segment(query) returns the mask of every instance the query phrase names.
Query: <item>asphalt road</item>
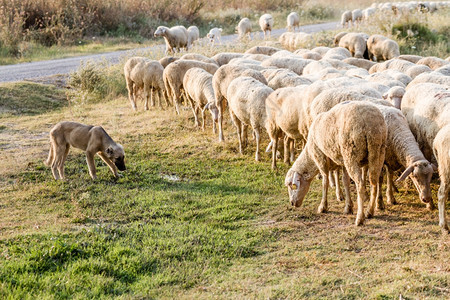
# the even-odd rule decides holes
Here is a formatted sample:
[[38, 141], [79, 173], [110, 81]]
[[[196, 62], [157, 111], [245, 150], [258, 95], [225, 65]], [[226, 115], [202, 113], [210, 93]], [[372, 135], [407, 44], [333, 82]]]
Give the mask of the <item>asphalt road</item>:
[[[9, 82], [25, 80], [33, 80], [42, 77], [46, 77], [61, 74], [67, 74], [79, 67], [81, 62], [89, 60], [97, 61], [100, 60], [106, 60], [113, 64], [119, 62], [119, 58], [124, 55], [129, 56], [136, 52], [145, 51], [151, 48], [147, 47], [130, 50], [118, 51], [99, 54], [51, 60], [26, 63], [12, 65], [0, 66], [0, 82]], [[315, 24], [302, 26], [300, 31], [310, 33], [336, 29], [338, 22], [331, 22], [329, 23]], [[229, 35], [227, 36], [222, 36], [222, 43], [229, 43], [237, 39], [237, 35]], [[285, 32], [285, 29], [279, 29], [272, 31], [272, 36], [278, 36]], [[161, 48], [165, 45], [158, 45], [153, 48]], [[259, 34], [263, 35], [260, 31]]]

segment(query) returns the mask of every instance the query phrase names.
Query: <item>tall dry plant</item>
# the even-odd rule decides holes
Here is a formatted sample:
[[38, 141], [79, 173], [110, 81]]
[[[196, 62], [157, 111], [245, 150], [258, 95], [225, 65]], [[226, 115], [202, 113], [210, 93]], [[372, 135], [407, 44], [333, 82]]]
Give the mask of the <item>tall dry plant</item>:
[[22, 40], [23, 42], [23, 36], [24, 14], [23, 7], [20, 0], [0, 0], [0, 47], [3, 48], [12, 55], [18, 56], [19, 52], [19, 45]]

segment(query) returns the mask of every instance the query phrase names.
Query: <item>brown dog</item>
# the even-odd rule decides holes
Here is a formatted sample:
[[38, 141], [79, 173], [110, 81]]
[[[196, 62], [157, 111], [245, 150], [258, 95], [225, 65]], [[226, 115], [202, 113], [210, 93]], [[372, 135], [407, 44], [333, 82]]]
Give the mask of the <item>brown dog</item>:
[[101, 126], [92, 126], [74, 122], [60, 122], [54, 126], [50, 132], [50, 139], [51, 145], [49, 155], [45, 165], [51, 166], [52, 172], [55, 179], [64, 179], [64, 163], [68, 154], [70, 146], [72, 146], [86, 151], [86, 158], [90, 176], [96, 180], [96, 170], [94, 162], [94, 155], [97, 153], [100, 157], [109, 167], [115, 177], [118, 177], [117, 169], [122, 171], [126, 169], [124, 161], [124, 148], [119, 144], [115, 143], [112, 139]]

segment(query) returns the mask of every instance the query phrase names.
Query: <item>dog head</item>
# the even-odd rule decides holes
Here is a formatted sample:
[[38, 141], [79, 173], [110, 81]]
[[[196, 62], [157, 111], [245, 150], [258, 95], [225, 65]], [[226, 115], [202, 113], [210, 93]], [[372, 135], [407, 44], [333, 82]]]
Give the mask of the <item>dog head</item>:
[[110, 145], [106, 150], [106, 153], [108, 157], [116, 166], [120, 171], [122, 171], [126, 170], [126, 168], [124, 160], [125, 155], [124, 150], [122, 145], [118, 144], [114, 145]]

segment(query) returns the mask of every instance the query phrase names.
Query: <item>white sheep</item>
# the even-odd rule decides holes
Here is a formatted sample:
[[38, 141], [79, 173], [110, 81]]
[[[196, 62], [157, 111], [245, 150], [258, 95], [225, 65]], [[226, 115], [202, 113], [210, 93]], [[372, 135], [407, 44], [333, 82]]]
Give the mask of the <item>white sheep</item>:
[[188, 42], [187, 47], [188, 49], [192, 47], [194, 43], [195, 42], [199, 40], [199, 36], [200, 36], [199, 30], [197, 26], [191, 26], [187, 28], [188, 38]]
[[[267, 81], [263, 75], [258, 71], [241, 66], [226, 64], [228, 65], [222, 65], [215, 73], [213, 77], [213, 86], [215, 93], [216, 105], [219, 111], [218, 123], [219, 127], [219, 141], [222, 142], [224, 141], [224, 137], [222, 124], [223, 118], [223, 114], [228, 97], [227, 94], [228, 88], [231, 81], [240, 76], [252, 77], [264, 84], [267, 85]], [[244, 138], [246, 137], [244, 134]]]
[[209, 108], [213, 122], [213, 133], [216, 133], [216, 124], [218, 120], [218, 110], [215, 104], [214, 90], [212, 84], [213, 75], [206, 71], [200, 68], [191, 68], [186, 73], [183, 80], [183, 86], [192, 109], [194, 116], [196, 125], [200, 126], [197, 115], [200, 109], [202, 116], [202, 130], [205, 130], [205, 110]]
[[271, 57], [271, 58], [264, 60], [261, 64], [261, 66], [266, 67], [274, 67], [288, 69], [298, 74], [298, 75], [302, 75], [303, 70], [305, 66], [314, 61], [300, 58], [277, 58]]
[[243, 130], [246, 131], [245, 126], [252, 126], [256, 142], [255, 160], [260, 161], [259, 147], [260, 149], [261, 130], [265, 128], [266, 116], [266, 107], [265, 103], [266, 99], [274, 90], [252, 77], [239, 77], [230, 82], [227, 93], [230, 115], [233, 122], [237, 130], [239, 142], [239, 149], [240, 153], [243, 153], [244, 142], [241, 134]]
[[413, 79], [419, 75], [425, 73], [429, 73], [433, 71], [427, 66], [425, 65], [416, 65], [409, 68], [404, 73]]
[[179, 59], [178, 57], [170, 56], [166, 56], [162, 58], [159, 61], [160, 63], [164, 68], [171, 63], [178, 60]]
[[368, 71], [375, 63], [366, 59], [351, 57], [343, 60], [343, 62], [357, 67], [360, 68], [364, 69]]
[[352, 32], [346, 34], [340, 38], [339, 42], [339, 46], [348, 49], [353, 57], [358, 58], [364, 58], [368, 59], [369, 58], [367, 50], [367, 34], [363, 33], [358, 33]]
[[262, 46], [255, 46], [245, 51], [245, 54], [262, 54], [266, 55], [271, 56], [277, 52], [278, 52], [282, 49], [274, 48], [276, 47]]
[[[445, 65], [441, 67], [436, 69], [433, 73], [440, 73], [441, 74], [446, 76], [450, 76], [450, 64], [446, 64], [448, 65]], [[440, 74], [436, 74], [438, 75]]]
[[133, 68], [139, 63], [145, 61], [145, 58], [141, 57], [130, 57], [132, 58], [128, 59], [124, 66], [124, 74], [126, 82], [128, 93], [129, 100], [131, 104], [133, 109], [136, 110], [136, 93], [137, 89], [135, 89], [134, 82], [131, 80], [130, 75]]
[[299, 27], [300, 19], [299, 15], [295, 12], [291, 12], [287, 17], [287, 27], [286, 27], [288, 31], [291, 31], [295, 32], [297, 27]]
[[271, 14], [264, 14], [260, 17], [259, 22], [259, 24], [262, 31], [264, 35], [264, 39], [266, 39], [266, 37], [270, 38], [270, 35], [274, 24], [274, 20]]
[[383, 63], [378, 63], [374, 65], [369, 69], [369, 73], [371, 74], [377, 72], [382, 72], [382, 71], [390, 69], [391, 70], [395, 70], [404, 73], [410, 68], [417, 66], [417, 65], [411, 62], [405, 60], [397, 59], [393, 59], [382, 62]]
[[369, 37], [367, 41], [367, 46], [370, 60], [376, 59], [376, 61], [385, 60], [389, 60], [396, 57], [400, 55], [398, 43], [388, 38], [378, 34], [376, 34]]
[[175, 106], [177, 114], [180, 114], [180, 110], [179, 108], [180, 102], [180, 98], [182, 94], [183, 86], [183, 79], [186, 72], [191, 68], [197, 67], [205, 70], [212, 74], [218, 69], [218, 65], [192, 60], [182, 60], [180, 59], [170, 64], [164, 69], [163, 76], [164, 84], [168, 95], [172, 97], [172, 101]]
[[323, 60], [328, 59], [334, 59], [343, 60], [347, 58], [352, 57], [351, 53], [346, 48], [340, 47], [336, 47], [331, 49], [324, 54], [322, 58]]
[[408, 88], [409, 88], [417, 84], [424, 83], [433, 83], [438, 84], [449, 87], [450, 89], [450, 76], [438, 75], [440, 73], [434, 72], [430, 72], [432, 73], [423, 73], [417, 76], [412, 80], [408, 86]]
[[435, 70], [443, 66], [450, 64], [450, 62], [448, 62], [440, 58], [436, 57], [423, 57], [423, 58], [416, 62], [416, 64], [420, 65], [424, 65], [429, 67], [430, 69]]
[[350, 26], [352, 19], [352, 11], [346, 10], [348, 11], [344, 11], [341, 16], [341, 26], [344, 27], [350, 27]]
[[449, 233], [449, 229], [446, 218], [446, 212], [445, 205], [449, 198], [450, 184], [450, 158], [449, 154], [450, 144], [450, 92], [443, 86], [431, 83], [421, 83], [408, 88], [403, 98], [402, 105], [402, 111], [406, 118], [410, 127], [418, 142], [425, 157], [429, 160], [436, 159], [438, 166], [440, 181], [440, 186], [438, 192], [439, 224], [444, 233]]
[[293, 33], [295, 32], [285, 32], [280, 36], [279, 41], [282, 46], [290, 50], [295, 50], [301, 47], [310, 47], [314, 46], [315, 42], [315, 41], [314, 37], [310, 34], [303, 32]]
[[354, 9], [352, 12], [352, 21], [353, 25], [354, 25], [361, 22], [363, 17], [363, 13], [361, 9]]
[[244, 59], [248, 59], [255, 60], [261, 62], [271, 57], [269, 55], [261, 54], [250, 54], [246, 53], [242, 58]]
[[180, 59], [189, 60], [194, 60], [212, 64], [214, 64], [218, 66], [218, 63], [213, 59], [203, 55], [196, 53], [187, 53], [180, 57]]
[[328, 210], [327, 196], [329, 183], [329, 172], [341, 166], [345, 167], [344, 174], [345, 187], [349, 185], [350, 178], [355, 182], [357, 189], [357, 216], [355, 222], [356, 226], [364, 224], [364, 203], [368, 198], [363, 177], [363, 169], [367, 169], [369, 173], [370, 191], [370, 201], [367, 216], [373, 216], [379, 179], [384, 160], [387, 134], [387, 127], [380, 111], [372, 104], [357, 101], [340, 103], [328, 111], [317, 116], [311, 126], [306, 145], [302, 152], [286, 175], [285, 183], [287, 187], [291, 204], [297, 207], [301, 205], [313, 179], [320, 171], [322, 175], [323, 187], [322, 201], [318, 209], [319, 214]]
[[170, 28], [163, 26], [159, 26], [153, 35], [156, 37], [162, 36], [165, 40], [166, 46], [165, 54], [167, 55], [169, 52], [174, 53], [175, 50], [187, 49], [188, 45], [188, 32], [184, 26], [175, 26]]
[[[301, 58], [313, 60], [318, 60], [322, 59], [322, 56], [318, 53], [314, 51], [305, 51], [299, 52], [298, 50], [294, 52], [294, 54], [299, 55]], [[301, 50], [303, 50], [302, 48]]]
[[251, 21], [247, 18], [242, 18], [236, 27], [236, 30], [238, 34], [238, 38], [239, 40], [243, 40], [243, 39], [246, 35], [250, 41], [251, 39], [252, 25]]
[[320, 47], [316, 47], [310, 50], [316, 52], [323, 57], [331, 48], [330, 47], [322, 46], [318, 46]]
[[231, 59], [239, 57], [243, 57], [245, 55], [242, 53], [236, 53], [230, 52], [232, 53], [225, 52], [221, 52], [223, 53], [219, 53], [211, 57], [211, 58], [215, 60], [219, 66], [224, 66], [222, 65], [228, 64]]
[[366, 21], [370, 19], [370, 17], [376, 13], [376, 8], [371, 7], [364, 9], [362, 12], [363, 16], [363, 20], [367, 20]]
[[396, 108], [400, 110], [401, 108], [401, 103], [404, 95], [406, 91], [405, 88], [404, 88], [400, 86], [392, 86], [383, 96], [383, 98], [387, 100]]
[[396, 58], [398, 59], [406, 60], [413, 63], [416, 63], [423, 58], [422, 56], [414, 55], [407, 55], [403, 54], [399, 56]]
[[216, 28], [212, 28], [207, 35], [207, 37], [209, 40], [211, 44], [211, 48], [212, 47], [214, 46], [216, 41], [220, 44], [221, 44], [221, 38], [222, 28], [220, 28], [214, 27]]
[[286, 69], [267, 69], [260, 72], [267, 78], [268, 86], [275, 90], [284, 87], [294, 87], [300, 85], [308, 85], [312, 83], [312, 81], [304, 77], [300, 76], [296, 73]]

